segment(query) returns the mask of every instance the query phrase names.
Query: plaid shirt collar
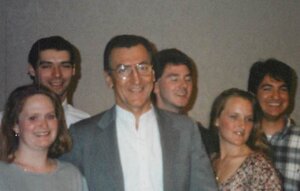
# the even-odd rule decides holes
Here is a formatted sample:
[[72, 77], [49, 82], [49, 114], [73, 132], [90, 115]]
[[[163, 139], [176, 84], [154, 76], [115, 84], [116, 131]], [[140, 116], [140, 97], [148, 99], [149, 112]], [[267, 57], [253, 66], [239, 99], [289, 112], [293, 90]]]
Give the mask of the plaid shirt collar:
[[288, 135], [291, 133], [291, 126], [295, 125], [292, 119], [287, 117], [286, 120], [286, 124], [282, 131], [279, 132], [275, 134], [272, 138], [273, 140], [276, 136], [276, 139], [283, 139]]

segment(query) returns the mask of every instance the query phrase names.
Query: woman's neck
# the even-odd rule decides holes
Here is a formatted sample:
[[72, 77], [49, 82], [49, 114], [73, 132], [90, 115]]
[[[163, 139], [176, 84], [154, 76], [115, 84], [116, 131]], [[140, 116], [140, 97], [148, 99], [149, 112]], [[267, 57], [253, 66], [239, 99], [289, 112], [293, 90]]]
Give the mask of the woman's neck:
[[15, 158], [13, 162], [20, 167], [25, 171], [37, 173], [48, 173], [54, 171], [56, 168], [56, 161], [47, 157], [47, 153], [43, 152], [26, 152], [19, 150], [18, 149], [15, 153]]
[[252, 152], [250, 148], [245, 144], [240, 146], [224, 144], [221, 144], [220, 147], [220, 159], [223, 159], [229, 157], [236, 157], [247, 156]]
[[215, 172], [217, 182], [220, 184], [224, 182], [230, 178], [237, 170], [246, 158], [250, 155], [252, 151], [251, 150], [247, 145], [239, 146], [229, 146], [227, 145], [225, 146], [221, 144], [220, 155], [213, 162], [213, 168]]

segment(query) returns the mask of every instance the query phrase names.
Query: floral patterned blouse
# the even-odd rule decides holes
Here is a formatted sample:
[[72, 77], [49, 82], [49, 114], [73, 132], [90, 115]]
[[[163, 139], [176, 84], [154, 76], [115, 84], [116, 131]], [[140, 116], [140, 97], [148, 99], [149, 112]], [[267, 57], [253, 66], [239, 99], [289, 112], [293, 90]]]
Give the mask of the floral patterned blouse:
[[282, 191], [282, 186], [281, 181], [278, 173], [274, 168], [271, 162], [264, 157], [264, 155], [256, 152], [254, 152], [245, 159], [241, 165], [236, 171], [234, 175], [233, 175], [224, 182], [219, 183], [219, 190], [224, 191], [262, 191], [262, 190], [266, 191], [270, 190], [271, 191]]

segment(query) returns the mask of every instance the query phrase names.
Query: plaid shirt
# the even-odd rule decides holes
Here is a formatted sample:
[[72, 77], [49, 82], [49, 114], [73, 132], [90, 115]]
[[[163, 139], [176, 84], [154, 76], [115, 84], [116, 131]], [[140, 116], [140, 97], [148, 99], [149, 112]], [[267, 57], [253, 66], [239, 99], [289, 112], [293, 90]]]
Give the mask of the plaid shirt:
[[272, 137], [269, 141], [271, 145], [274, 157], [274, 164], [281, 174], [283, 179], [283, 186], [285, 191], [295, 191], [300, 190], [300, 127], [298, 127], [289, 119], [287, 122], [286, 127], [280, 132], [272, 136]]

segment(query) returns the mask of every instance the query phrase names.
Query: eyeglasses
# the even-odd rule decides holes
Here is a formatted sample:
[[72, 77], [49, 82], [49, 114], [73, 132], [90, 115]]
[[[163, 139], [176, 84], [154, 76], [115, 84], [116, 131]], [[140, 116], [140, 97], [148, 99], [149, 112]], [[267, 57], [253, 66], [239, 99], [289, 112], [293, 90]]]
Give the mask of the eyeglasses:
[[117, 76], [118, 76], [122, 79], [127, 79], [125, 78], [129, 77], [133, 70], [133, 67], [135, 67], [139, 75], [144, 76], [150, 75], [152, 71], [152, 65], [147, 63], [139, 63], [141, 64], [132, 65], [127, 65], [123, 64], [119, 65], [114, 69], [110, 69], [110, 71], [112, 71], [116, 72]]

